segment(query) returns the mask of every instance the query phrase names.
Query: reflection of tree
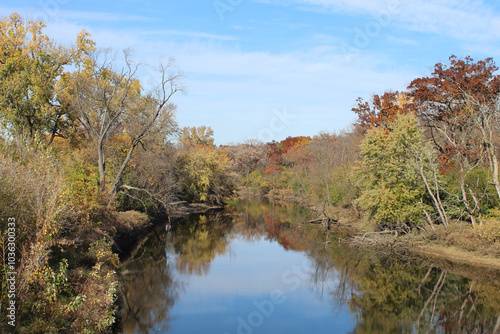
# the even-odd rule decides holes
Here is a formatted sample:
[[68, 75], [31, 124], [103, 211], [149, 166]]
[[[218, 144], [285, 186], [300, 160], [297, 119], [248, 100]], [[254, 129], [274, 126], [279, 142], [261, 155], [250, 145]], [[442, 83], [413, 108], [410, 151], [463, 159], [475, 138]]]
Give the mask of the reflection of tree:
[[379, 333], [420, 332], [424, 333], [441, 332], [469, 332], [474, 329], [480, 332], [493, 332], [497, 315], [500, 310], [500, 304], [495, 304], [488, 300], [492, 298], [481, 292], [482, 288], [473, 281], [450, 273], [446, 270], [435, 268], [429, 268], [413, 263], [405, 263], [385, 257], [367, 265], [364, 271], [352, 277], [357, 289], [349, 302], [350, 309], [358, 315], [358, 322], [357, 333]]
[[208, 216], [202, 215], [191, 219], [191, 223], [181, 226], [173, 238], [174, 247], [178, 255], [176, 259], [177, 270], [184, 274], [195, 274], [199, 276], [208, 274], [211, 262], [218, 255], [222, 255], [226, 253], [228, 246], [228, 234], [231, 228], [226, 219], [222, 219], [222, 215]]
[[158, 247], [158, 244], [165, 244], [165, 235], [161, 236], [159, 241], [156, 234], [150, 237], [138, 254], [123, 267], [121, 276], [123, 287], [122, 297], [123, 301], [122, 324], [124, 333], [149, 333], [161, 326], [167, 329], [170, 316], [170, 312], [177, 298], [182, 285], [173, 277], [171, 264], [168, 261], [167, 255], [165, 251], [165, 247]]
[[[335, 311], [348, 307], [356, 316], [357, 321], [355, 333], [452, 333], [473, 332], [492, 333], [497, 325], [500, 329], [500, 287], [497, 279], [487, 280], [472, 280], [453, 274], [453, 267], [446, 270], [433, 266], [422, 265], [421, 260], [408, 259], [404, 262], [397, 258], [395, 254], [383, 255], [349, 246], [316, 226], [299, 224], [310, 219], [300, 207], [278, 205], [262, 201], [253, 200], [237, 202], [221, 212], [192, 217], [175, 225], [172, 231], [158, 238], [151, 238], [141, 249], [142, 254], [126, 265], [123, 276], [125, 297], [123, 325], [125, 333], [142, 332], [147, 333], [160, 324], [167, 326], [171, 310], [182, 286], [172, 275], [174, 262], [178, 271], [185, 274], [205, 275], [209, 272], [210, 264], [216, 256], [227, 253], [230, 240], [236, 235], [249, 243], [264, 238], [278, 242], [286, 249], [304, 251], [312, 264], [309, 281], [321, 297], [328, 296]], [[167, 264], [164, 248], [166, 242], [170, 262]]]

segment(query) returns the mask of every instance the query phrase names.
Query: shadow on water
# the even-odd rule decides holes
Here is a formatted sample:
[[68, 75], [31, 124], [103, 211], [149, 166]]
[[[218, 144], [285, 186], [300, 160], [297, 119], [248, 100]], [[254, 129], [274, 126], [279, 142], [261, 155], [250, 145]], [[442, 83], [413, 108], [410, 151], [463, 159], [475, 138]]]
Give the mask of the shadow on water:
[[[210, 277], [211, 266], [219, 260], [232, 256], [234, 243], [259, 246], [278, 243], [281, 251], [303, 254], [310, 264], [306, 273], [307, 287], [318, 303], [325, 303], [332, 320], [350, 314], [348, 327], [334, 328], [335, 321], [321, 326], [319, 320], [301, 319], [291, 313], [282, 315], [285, 322], [308, 321], [313, 333], [495, 333], [500, 332], [500, 280], [497, 272], [480, 273], [476, 270], [468, 274], [454, 272], [453, 268], [443, 267], [429, 260], [407, 256], [403, 258], [394, 254], [379, 254], [349, 246], [319, 228], [301, 223], [311, 219], [306, 209], [293, 205], [280, 205], [257, 199], [234, 202], [223, 211], [205, 215], [193, 216], [175, 223], [169, 232], [155, 230], [141, 248], [123, 267], [122, 274], [124, 307], [122, 317], [124, 333], [167, 333], [177, 318], [183, 316], [181, 311], [173, 311], [176, 305], [181, 302], [195, 277]], [[231, 314], [220, 315], [220, 325], [215, 329], [206, 328], [206, 332], [224, 333], [230, 330], [239, 333], [262, 332], [247, 324], [242, 325], [239, 317], [239, 327]], [[271, 267], [263, 265], [259, 275], [265, 274]], [[274, 256], [270, 253], [263, 256], [268, 263]], [[295, 300], [293, 295], [288, 295], [287, 306]], [[205, 319], [203, 314], [198, 314], [200, 321]], [[300, 310], [301, 305], [294, 305], [294, 309]], [[235, 282], [220, 282], [229, 285]]]

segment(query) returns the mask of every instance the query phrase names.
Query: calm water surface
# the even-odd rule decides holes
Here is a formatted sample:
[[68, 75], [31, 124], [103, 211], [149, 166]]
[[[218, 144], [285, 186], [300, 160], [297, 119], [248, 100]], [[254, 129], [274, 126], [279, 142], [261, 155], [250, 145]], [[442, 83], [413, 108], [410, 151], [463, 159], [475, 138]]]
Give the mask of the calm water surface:
[[319, 228], [301, 223], [311, 218], [306, 210], [299, 207], [278, 205], [255, 199], [237, 202], [221, 212], [195, 216], [176, 222], [168, 233], [161, 229], [155, 230], [126, 264], [122, 272], [124, 306], [122, 320], [125, 333], [343, 333], [491, 333], [500, 328], [500, 296], [498, 272], [486, 270], [469, 274], [461, 268], [455, 268], [425, 260], [398, 260], [395, 254], [378, 254], [357, 250], [338, 241], [334, 235], [327, 235]]

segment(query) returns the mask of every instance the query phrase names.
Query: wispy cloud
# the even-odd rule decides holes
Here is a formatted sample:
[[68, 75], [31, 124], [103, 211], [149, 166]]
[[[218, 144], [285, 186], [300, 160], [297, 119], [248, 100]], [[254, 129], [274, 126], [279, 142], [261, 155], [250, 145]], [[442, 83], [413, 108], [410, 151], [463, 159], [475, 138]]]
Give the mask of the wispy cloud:
[[418, 46], [419, 44], [416, 40], [405, 38], [401, 38], [389, 35], [385, 37], [387, 41], [393, 44], [399, 45], [412, 46]]
[[159, 21], [159, 20], [151, 17], [113, 12], [113, 13], [108, 12], [90, 11], [75, 11], [62, 9], [56, 2], [45, 5], [43, 1], [40, 1], [40, 6], [36, 7], [15, 8], [9, 7], [0, 7], [0, 12], [5, 13], [18, 12], [23, 15], [26, 14], [34, 18], [44, 19], [45, 21], [62, 20], [93, 22], [142, 22], [148, 22]]
[[[175, 97], [179, 107], [178, 120], [181, 125], [209, 125], [216, 131], [218, 143], [226, 143], [230, 137], [242, 141], [246, 138], [257, 138], [262, 128], [266, 127], [276, 108], [288, 107], [289, 112], [297, 116], [277, 139], [295, 135], [313, 135], [322, 130], [343, 128], [350, 124], [354, 117], [350, 110], [356, 98], [360, 96], [369, 97], [369, 93], [392, 89], [402, 89], [412, 76], [411, 70], [394, 66], [388, 71], [383, 65], [384, 57], [372, 54], [360, 55], [356, 62], [347, 65], [335, 46], [337, 38], [333, 36], [318, 34], [313, 38], [318, 41], [310, 47], [288, 52], [243, 51], [234, 43], [232, 37], [185, 31], [169, 30], [160, 31], [133, 29], [127, 31], [85, 27], [90, 31], [99, 46], [119, 49], [131, 47], [135, 50], [135, 58], [153, 67], [161, 56], [172, 56], [185, 74], [189, 95]], [[47, 32], [57, 40], [72, 42], [82, 25], [60, 22], [49, 22]], [[172, 38], [177, 36], [190, 38]]]
[[370, 15], [374, 17], [388, 11], [391, 15], [391, 21], [396, 23], [401, 28], [417, 32], [432, 33], [448, 36], [457, 39], [469, 41], [500, 41], [500, 14], [492, 5], [480, 0], [417, 0], [413, 1], [393, 0], [255, 0], [261, 2], [287, 6], [296, 5], [298, 9], [314, 9], [331, 12], [354, 15]]
[[222, 35], [212, 34], [201, 32], [192, 31], [172, 30], [151, 30], [147, 31], [141, 30], [140, 34], [144, 35], [170, 37], [176, 36], [192, 38], [210, 39], [214, 40], [229, 41], [233, 41], [238, 39], [234, 37]]

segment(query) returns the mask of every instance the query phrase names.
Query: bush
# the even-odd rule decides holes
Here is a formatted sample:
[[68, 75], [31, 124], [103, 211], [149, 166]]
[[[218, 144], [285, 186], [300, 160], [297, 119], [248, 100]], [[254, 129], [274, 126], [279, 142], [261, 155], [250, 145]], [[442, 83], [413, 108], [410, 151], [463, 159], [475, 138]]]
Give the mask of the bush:
[[98, 184], [99, 174], [97, 166], [94, 166], [82, 163], [77, 163], [71, 167], [67, 173], [67, 182], [68, 184], [64, 192], [67, 196], [76, 212], [89, 218], [89, 216], [99, 208], [99, 188]]
[[104, 333], [115, 321], [115, 312], [114, 306], [117, 296], [118, 282], [118, 278], [115, 270], [119, 264], [118, 256], [111, 251], [112, 242], [108, 242], [105, 238], [91, 244], [91, 245], [88, 253], [95, 257], [96, 263], [89, 272], [85, 275], [85, 279], [79, 291], [78, 298], [71, 306], [74, 305], [73, 316], [74, 320], [71, 325], [71, 330], [75, 333]]

